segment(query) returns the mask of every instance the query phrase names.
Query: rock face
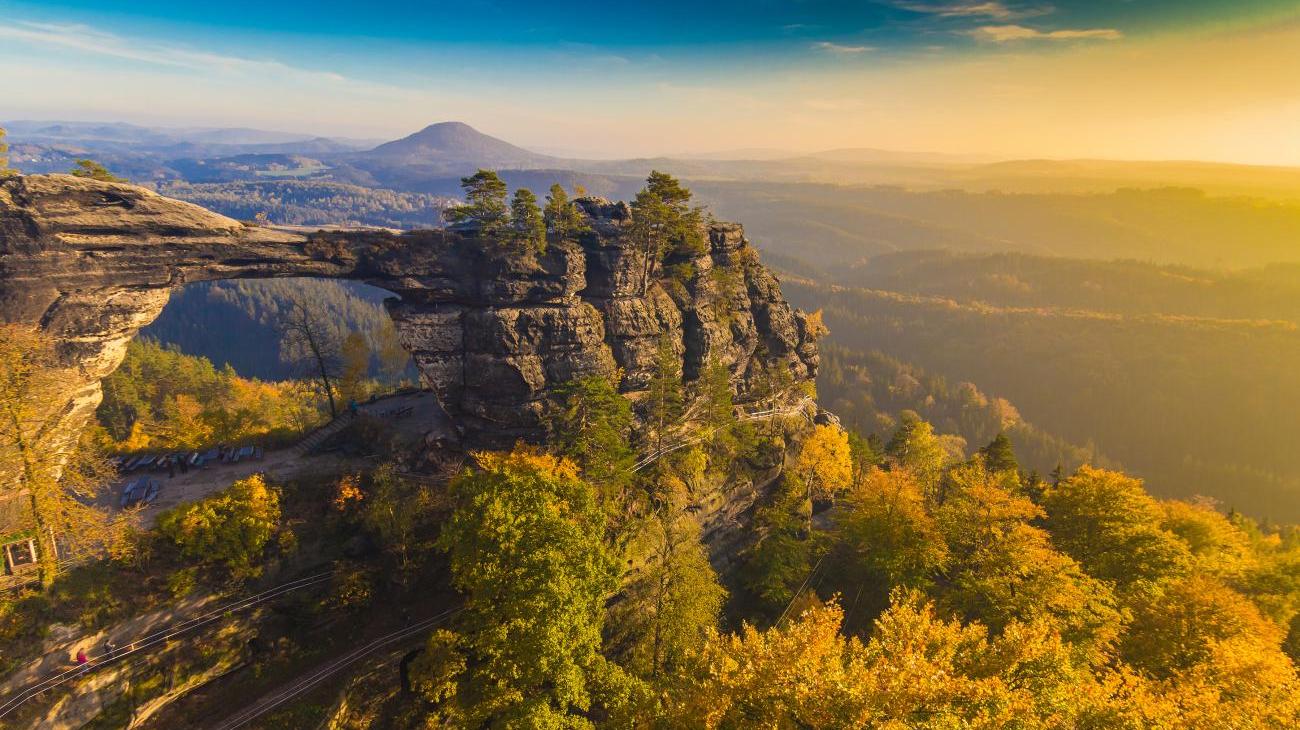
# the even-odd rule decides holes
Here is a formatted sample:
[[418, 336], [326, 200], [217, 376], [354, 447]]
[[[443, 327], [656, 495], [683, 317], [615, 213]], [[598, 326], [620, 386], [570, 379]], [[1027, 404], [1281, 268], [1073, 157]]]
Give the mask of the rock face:
[[388, 305], [401, 340], [410, 351], [427, 386], [434, 390], [471, 445], [496, 446], [542, 437], [539, 415], [551, 388], [578, 375], [622, 372], [621, 390], [632, 395], [646, 386], [662, 336], [669, 338], [689, 382], [712, 360], [731, 370], [738, 403], [748, 399], [763, 368], [785, 368], [797, 383], [815, 375], [818, 349], [805, 317], [783, 301], [777, 280], [759, 262], [738, 224], [714, 223], [708, 228], [709, 250], [697, 256], [671, 259], [654, 271], [622, 235], [632, 216], [626, 204], [588, 198], [577, 201], [593, 228], [575, 241], [553, 244], [539, 257], [503, 253], [495, 242], [453, 232], [421, 231], [402, 234], [363, 230], [303, 233], [245, 225], [201, 208], [128, 185], [49, 174], [0, 180], [0, 321], [38, 324], [54, 337], [70, 373], [67, 402], [52, 405], [51, 415], [76, 434], [99, 402], [99, 381], [121, 364], [127, 342], [162, 310], [171, 289], [189, 282], [233, 278], [304, 276], [358, 279], [398, 294]]

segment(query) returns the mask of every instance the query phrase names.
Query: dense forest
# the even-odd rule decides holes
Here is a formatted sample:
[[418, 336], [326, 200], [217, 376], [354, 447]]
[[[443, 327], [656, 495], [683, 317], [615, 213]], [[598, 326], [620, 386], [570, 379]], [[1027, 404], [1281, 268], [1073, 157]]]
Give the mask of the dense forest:
[[953, 445], [962, 451], [970, 445], [988, 443], [1001, 432], [1015, 442], [1021, 465], [1044, 475], [1057, 470], [1071, 472], [1085, 464], [1110, 467], [1119, 466], [1098, 452], [1094, 443], [1072, 444], [1027, 422], [1013, 404], [1004, 398], [986, 395], [972, 382], [949, 383], [946, 379], [877, 351], [858, 353], [833, 345], [824, 346], [817, 384], [820, 403], [838, 416], [845, 425], [855, 432], [879, 437], [893, 432], [903, 420], [914, 414], [933, 424], [938, 432], [956, 440]]
[[[176, 291], [158, 318], [140, 332], [142, 337], [178, 347], [181, 351], [209, 359], [219, 367], [230, 366], [241, 376], [266, 380], [287, 380], [303, 374], [293, 354], [283, 351], [280, 326], [295, 307], [304, 307], [311, 311], [331, 341], [342, 342], [351, 331], [361, 333], [374, 354], [370, 366], [370, 376], [391, 381], [415, 378], [414, 368], [396, 340], [393, 324], [381, 304], [391, 293], [356, 282], [293, 278], [272, 280], [245, 280], [192, 283]], [[408, 360], [406, 365], [384, 362], [384, 358]]]
[[1291, 371], [1300, 351], [1294, 323], [1282, 321], [1229, 320], [1172, 314], [1124, 314], [1070, 309], [1011, 307], [867, 289], [832, 289], [823, 285], [786, 280], [785, 289], [802, 306], [823, 307], [836, 344], [859, 353], [879, 349], [953, 381], [969, 381], [1012, 401], [1027, 420], [1075, 443], [1093, 442], [1101, 451], [1144, 476], [1159, 494], [1186, 497], [1201, 494], [1260, 517], [1291, 520], [1300, 515], [1300, 469], [1292, 456], [1291, 435], [1300, 430], [1300, 392]]

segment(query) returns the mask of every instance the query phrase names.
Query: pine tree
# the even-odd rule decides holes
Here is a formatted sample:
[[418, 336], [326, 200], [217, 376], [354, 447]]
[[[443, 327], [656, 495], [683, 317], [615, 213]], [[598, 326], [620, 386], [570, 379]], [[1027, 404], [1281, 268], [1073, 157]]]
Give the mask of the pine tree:
[[644, 266], [642, 280], [643, 291], [654, 276], [665, 255], [674, 250], [687, 254], [698, 254], [706, 251], [707, 243], [704, 232], [702, 208], [690, 207], [691, 192], [670, 175], [657, 171], [652, 171], [643, 190], [637, 193], [631, 206], [633, 214], [629, 235], [642, 256]]
[[980, 449], [978, 453], [984, 457], [986, 468], [992, 472], [1004, 472], [1019, 473], [1019, 465], [1010, 440], [1003, 432], [999, 432], [989, 444]]
[[0, 179], [16, 171], [9, 168], [7, 155], [8, 149], [8, 145], [4, 141], [7, 131], [0, 127]]
[[684, 405], [682, 393], [682, 377], [679, 356], [671, 338], [666, 333], [661, 335], [656, 353], [655, 364], [646, 398], [646, 424], [651, 429], [650, 437], [655, 451], [662, 451], [667, 444], [666, 437], [670, 430], [676, 425], [682, 414]]
[[565, 240], [577, 234], [591, 230], [583, 215], [569, 199], [563, 187], [558, 184], [554, 184], [549, 189], [544, 214], [544, 221], [546, 229], [556, 240]]
[[516, 189], [511, 205], [511, 226], [514, 245], [517, 250], [530, 252], [540, 255], [546, 251], [546, 230], [541, 209], [539, 208], [535, 194], [526, 188]]
[[600, 487], [607, 488], [621, 484], [627, 479], [635, 456], [627, 441], [633, 420], [630, 401], [617, 391], [617, 379], [594, 375], [566, 382], [555, 388], [544, 418], [548, 433], [548, 440], [555, 452], [572, 460], [579, 465], [586, 480]]
[[116, 176], [109, 171], [100, 163], [96, 161], [88, 159], [79, 159], [74, 167], [70, 170], [70, 174], [77, 177], [87, 178], [107, 182], [127, 182], [126, 179]]
[[452, 223], [466, 223], [475, 225], [480, 235], [486, 238], [497, 238], [505, 232], [510, 221], [509, 210], [507, 204], [507, 186], [495, 171], [481, 169], [473, 175], [461, 179], [461, 186], [465, 193], [466, 204], [449, 208], [444, 213], [445, 218]]

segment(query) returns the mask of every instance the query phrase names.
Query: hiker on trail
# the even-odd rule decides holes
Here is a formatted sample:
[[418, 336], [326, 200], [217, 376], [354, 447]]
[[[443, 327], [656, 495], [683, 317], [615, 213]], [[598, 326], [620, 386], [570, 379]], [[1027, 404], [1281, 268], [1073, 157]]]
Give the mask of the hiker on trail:
[[359, 407], [355, 399], [350, 399], [348, 404], [348, 408], [352, 417], [357, 417]]
[[88, 657], [84, 649], [78, 649], [75, 660], [78, 666], [85, 666], [88, 662]]

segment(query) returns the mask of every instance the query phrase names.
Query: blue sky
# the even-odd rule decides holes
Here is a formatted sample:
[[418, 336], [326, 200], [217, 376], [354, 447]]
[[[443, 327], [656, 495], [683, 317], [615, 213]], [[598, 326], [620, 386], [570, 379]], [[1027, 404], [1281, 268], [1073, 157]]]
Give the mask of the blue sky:
[[458, 119], [537, 149], [608, 156], [762, 146], [789, 149], [862, 146], [1053, 156], [1188, 157], [1300, 163], [1300, 150], [1259, 141], [1260, 129], [1276, 135], [1299, 118], [1300, 92], [1277, 69], [1297, 70], [1297, 3], [1272, 0], [1102, 0], [1041, 3], [1004, 0], [944, 0], [567, 3], [463, 1], [451, 3], [263, 2], [59, 1], [35, 3], [0, 1], [0, 75], [10, 81], [0, 117], [123, 119], [147, 123], [260, 126], [317, 133], [391, 137], [443, 119]]

